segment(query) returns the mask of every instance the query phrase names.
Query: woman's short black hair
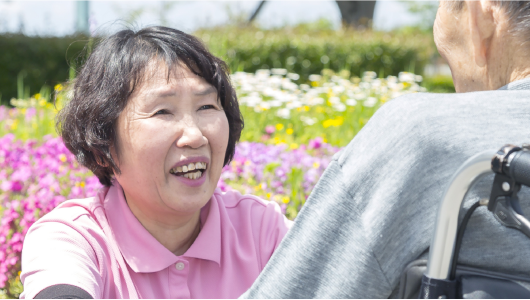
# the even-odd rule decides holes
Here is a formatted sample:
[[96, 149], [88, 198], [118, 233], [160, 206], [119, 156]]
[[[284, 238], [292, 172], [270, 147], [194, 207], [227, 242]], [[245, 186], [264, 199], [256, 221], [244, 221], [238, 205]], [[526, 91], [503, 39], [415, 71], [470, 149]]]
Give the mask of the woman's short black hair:
[[231, 84], [227, 65], [220, 59], [211, 54], [201, 41], [191, 35], [168, 27], [155, 26], [145, 28], [138, 31], [124, 30], [101, 40], [89, 57], [73, 83], [73, 97], [58, 114], [57, 128], [66, 146], [76, 157], [78, 162], [92, 171], [103, 185], [108, 186], [112, 185], [112, 175], [121, 171], [111, 155], [111, 147], [115, 145], [117, 119], [127, 104], [129, 97], [146, 76], [146, 67], [155, 60], [164, 62], [168, 68], [167, 80], [177, 67], [184, 65], [218, 90], [218, 98], [229, 122], [229, 139], [224, 161], [225, 165], [229, 163], [234, 155], [236, 143], [239, 139], [244, 123], [239, 107], [235, 91]]

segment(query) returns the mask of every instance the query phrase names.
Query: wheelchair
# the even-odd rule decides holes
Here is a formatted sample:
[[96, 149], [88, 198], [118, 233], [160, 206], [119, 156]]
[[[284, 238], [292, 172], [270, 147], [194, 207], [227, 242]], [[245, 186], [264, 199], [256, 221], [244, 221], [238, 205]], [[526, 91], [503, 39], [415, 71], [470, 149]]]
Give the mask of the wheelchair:
[[[526, 144], [520, 147], [512, 145], [506, 145], [497, 151], [485, 151], [470, 158], [457, 170], [452, 179], [439, 206], [434, 232], [429, 250], [429, 260], [418, 260], [411, 263], [406, 267], [401, 277], [398, 298], [413, 298], [434, 299], [457, 298], [530, 298], [530, 277], [517, 276], [475, 268], [457, 265], [458, 257], [467, 224], [475, 209], [481, 206], [486, 206], [500, 224], [520, 231], [530, 238], [530, 222], [524, 217], [517, 194], [523, 185], [530, 187], [530, 145]], [[482, 178], [493, 173], [495, 175], [489, 199], [482, 199], [473, 204], [461, 218], [462, 204], [465, 196], [472, 186]]]

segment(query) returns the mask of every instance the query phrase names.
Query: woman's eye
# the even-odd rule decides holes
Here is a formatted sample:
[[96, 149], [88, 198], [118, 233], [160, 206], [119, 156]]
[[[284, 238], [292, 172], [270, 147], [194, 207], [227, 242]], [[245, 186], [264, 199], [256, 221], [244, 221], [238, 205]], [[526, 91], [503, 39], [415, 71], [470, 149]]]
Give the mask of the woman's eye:
[[216, 107], [212, 105], [204, 105], [200, 107], [199, 110], [214, 109], [216, 109]]
[[156, 111], [154, 115], [161, 115], [166, 114], [169, 112], [165, 109], [160, 109], [162, 110], [158, 110], [157, 113]]

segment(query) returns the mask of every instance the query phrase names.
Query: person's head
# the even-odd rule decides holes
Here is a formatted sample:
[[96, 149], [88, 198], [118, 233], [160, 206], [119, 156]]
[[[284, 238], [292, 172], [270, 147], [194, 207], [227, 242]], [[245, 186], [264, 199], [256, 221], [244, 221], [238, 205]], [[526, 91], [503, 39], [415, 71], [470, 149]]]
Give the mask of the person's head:
[[[230, 82], [228, 70], [225, 63], [212, 55], [197, 38], [174, 29], [163, 27], [149, 27], [138, 31], [124, 30], [102, 40], [93, 51], [73, 84], [73, 98], [58, 115], [58, 128], [65, 144], [81, 164], [90, 169], [98, 178], [103, 185], [110, 186], [115, 178], [124, 189], [127, 200], [142, 199], [159, 208], [169, 208], [175, 211], [192, 211], [204, 205], [212, 195], [220, 176], [222, 167], [232, 159], [243, 126], [243, 122], [235, 92]], [[201, 174], [200, 178], [194, 179], [196, 175], [185, 175], [183, 168], [191, 164], [197, 169], [206, 166], [206, 170], [195, 170], [195, 174]]]
[[530, 1], [494, 1], [484, 0], [482, 1], [440, 1], [440, 5], [434, 25], [434, 38], [439, 52], [446, 60], [450, 67], [457, 92], [462, 92], [497, 89], [510, 82], [530, 76], [530, 63], [528, 63], [530, 48]]

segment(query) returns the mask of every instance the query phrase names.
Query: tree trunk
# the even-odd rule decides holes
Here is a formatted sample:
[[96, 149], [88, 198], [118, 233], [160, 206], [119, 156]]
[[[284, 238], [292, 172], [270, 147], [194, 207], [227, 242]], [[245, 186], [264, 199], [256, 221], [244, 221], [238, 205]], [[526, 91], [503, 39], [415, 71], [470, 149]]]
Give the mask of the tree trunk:
[[342, 21], [343, 26], [348, 27], [354, 27], [360, 29], [371, 28], [374, 12], [376, 1], [340, 1], [336, 0], [337, 4], [341, 13]]

